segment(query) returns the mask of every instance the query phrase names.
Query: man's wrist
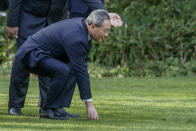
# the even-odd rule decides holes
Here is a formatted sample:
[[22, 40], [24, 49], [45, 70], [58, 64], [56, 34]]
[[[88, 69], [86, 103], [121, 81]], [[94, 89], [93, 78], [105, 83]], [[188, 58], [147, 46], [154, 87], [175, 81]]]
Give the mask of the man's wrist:
[[93, 105], [92, 101], [86, 101], [85, 103], [87, 108], [88, 107], [94, 106]]

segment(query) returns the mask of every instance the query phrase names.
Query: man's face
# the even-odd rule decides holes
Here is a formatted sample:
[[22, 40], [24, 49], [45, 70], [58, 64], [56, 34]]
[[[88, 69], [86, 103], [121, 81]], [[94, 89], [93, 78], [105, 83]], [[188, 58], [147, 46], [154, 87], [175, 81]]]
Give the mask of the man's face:
[[91, 30], [90, 34], [93, 39], [98, 42], [102, 42], [104, 39], [104, 38], [108, 36], [111, 26], [110, 20], [105, 20], [103, 24], [104, 25], [100, 27], [96, 27], [94, 24], [90, 25]]

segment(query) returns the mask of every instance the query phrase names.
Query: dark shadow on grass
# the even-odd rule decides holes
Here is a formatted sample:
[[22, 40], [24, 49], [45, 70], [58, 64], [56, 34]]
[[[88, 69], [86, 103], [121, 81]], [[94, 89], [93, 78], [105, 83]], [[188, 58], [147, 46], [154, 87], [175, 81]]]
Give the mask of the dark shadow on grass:
[[6, 112], [7, 113], [3, 112], [0, 112], [0, 115], [4, 115], [11, 116], [15, 117], [13, 116], [17, 117], [15, 116], [20, 117], [37, 117], [39, 115], [35, 114], [27, 114], [17, 115], [13, 115], [9, 114]]
[[[36, 130], [67, 130], [65, 129], [74, 130], [88, 130], [87, 128], [96, 130], [99, 125], [105, 129], [105, 128], [110, 129], [114, 128], [114, 126], [126, 127], [129, 128], [131, 123], [134, 123], [139, 125], [140, 123], [144, 123], [148, 125], [152, 125], [158, 123], [160, 124], [160, 122], [164, 123], [173, 122], [171, 121], [162, 121], [157, 119], [157, 117], [153, 118], [153, 116], [146, 115], [139, 111], [136, 114], [130, 113], [128, 117], [126, 112], [114, 111], [109, 111], [111, 112], [104, 113], [100, 113], [100, 120], [96, 121], [88, 120], [86, 116], [82, 113], [83, 116], [77, 119], [61, 120], [41, 119], [38, 117], [26, 117], [28, 116], [19, 117], [15, 116], [11, 117], [8, 115], [4, 115], [0, 117], [0, 127], [3, 129], [7, 130], [11, 129]], [[192, 118], [187, 121], [187, 123], [191, 124], [195, 124], [196, 120]], [[177, 121], [173, 121], [174, 126], [177, 125], [181, 124], [183, 122]], [[85, 125], [87, 125], [92, 125], [89, 127]], [[73, 125], [77, 125], [75, 126], [73, 128]]]
[[8, 115], [8, 113], [2, 112], [0, 112], [0, 115]]
[[[50, 131], [59, 130], [57, 131], [62, 130], [67, 130], [65, 129], [74, 130], [85, 130], [85, 127], [67, 127], [69, 128], [64, 127], [60, 127], [57, 125], [58, 126], [45, 127], [43, 123], [43, 127], [42, 125], [37, 126], [39, 125], [31, 126], [33, 125], [26, 125], [28, 126], [24, 125], [4, 125], [2, 126], [1, 124], [1, 128], [4, 129], [19, 129], [23, 130], [21, 129], [25, 130], [23, 129], [30, 130], [41, 130], [39, 131], [44, 130], [52, 130]], [[51, 124], [52, 126], [52, 123]]]

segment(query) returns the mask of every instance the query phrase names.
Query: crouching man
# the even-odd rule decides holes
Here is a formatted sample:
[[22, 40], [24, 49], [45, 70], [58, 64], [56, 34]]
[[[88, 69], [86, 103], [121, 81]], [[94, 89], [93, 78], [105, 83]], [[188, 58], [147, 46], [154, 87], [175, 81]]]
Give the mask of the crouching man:
[[43, 118], [60, 119], [66, 119], [67, 117], [60, 113], [54, 111], [59, 109], [64, 101], [59, 100], [59, 98], [64, 91], [67, 95], [71, 95], [74, 93], [70, 93], [70, 89], [66, 89], [65, 86], [69, 79], [69, 75], [74, 75], [76, 79], [79, 89], [81, 99], [85, 102], [87, 114], [89, 119], [98, 120], [98, 114], [94, 106], [93, 106], [91, 93], [89, 77], [86, 64], [88, 55], [92, 44], [88, 42], [91, 38], [98, 42], [102, 42], [106, 36], [107, 38], [111, 26], [110, 17], [106, 11], [102, 10], [95, 10], [89, 15], [87, 19], [77, 18], [66, 20], [61, 21], [47, 27], [41, 30], [30, 37], [28, 39], [18, 50], [15, 56], [14, 62], [17, 64], [21, 64], [26, 70], [38, 75], [47, 76], [51, 78], [50, 86], [45, 100], [43, 106], [43, 111], [39, 116]]

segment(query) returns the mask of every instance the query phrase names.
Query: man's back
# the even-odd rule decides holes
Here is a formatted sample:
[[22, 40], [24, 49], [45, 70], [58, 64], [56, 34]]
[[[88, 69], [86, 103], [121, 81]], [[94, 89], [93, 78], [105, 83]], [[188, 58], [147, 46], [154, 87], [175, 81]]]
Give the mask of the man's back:
[[50, 55], [57, 58], [66, 56], [65, 51], [68, 45], [75, 44], [75, 43], [80, 42], [84, 44], [84, 46], [88, 48], [88, 33], [85, 21], [85, 19], [79, 18], [74, 18], [76, 19], [64, 20], [51, 25], [41, 30], [30, 37], [28, 39], [19, 50], [21, 51], [25, 51], [22, 53], [24, 54], [34, 48], [39, 48], [49, 52], [49, 56]]

